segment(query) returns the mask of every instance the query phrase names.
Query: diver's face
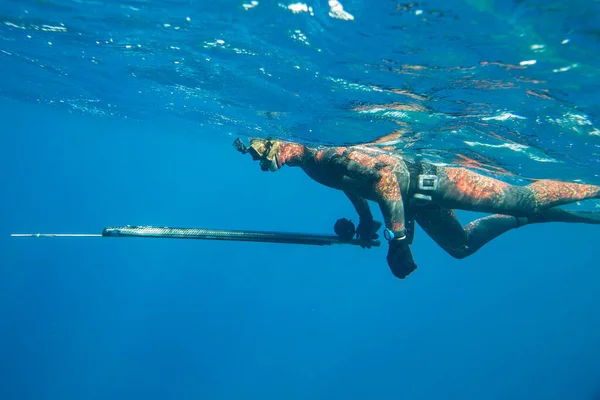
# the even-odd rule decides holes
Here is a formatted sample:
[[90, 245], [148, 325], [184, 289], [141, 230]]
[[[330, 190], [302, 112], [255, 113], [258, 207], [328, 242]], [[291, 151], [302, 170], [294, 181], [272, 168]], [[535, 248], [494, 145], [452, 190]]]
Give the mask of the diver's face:
[[248, 150], [254, 160], [259, 161], [261, 169], [264, 171], [269, 171], [273, 172], [277, 171], [279, 167], [277, 159], [277, 150], [279, 146], [279, 141], [274, 141], [262, 139], [252, 139]]
[[256, 161], [261, 159], [265, 153], [265, 152], [267, 145], [267, 141], [263, 139], [250, 139], [249, 151], [254, 161], [255, 160]]

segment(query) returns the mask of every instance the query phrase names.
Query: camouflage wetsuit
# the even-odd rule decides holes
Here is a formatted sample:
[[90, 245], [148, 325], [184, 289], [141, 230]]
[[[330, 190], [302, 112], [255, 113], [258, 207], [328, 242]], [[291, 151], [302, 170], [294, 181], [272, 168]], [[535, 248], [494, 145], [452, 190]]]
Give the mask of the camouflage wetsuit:
[[[600, 186], [564, 182], [552, 180], [540, 180], [526, 186], [516, 186], [478, 174], [465, 168], [441, 167], [363, 146], [312, 148], [293, 142], [252, 139], [250, 148], [253, 158], [261, 161], [261, 169], [274, 171], [285, 165], [301, 167], [312, 179], [327, 186], [344, 191], [356, 209], [360, 220], [356, 235], [369, 241], [381, 224], [374, 222], [367, 200], [377, 202], [382, 212], [389, 242], [387, 261], [395, 277], [404, 278], [416, 268], [409, 247], [412, 241], [415, 220], [430, 237], [453, 257], [462, 258], [472, 254], [492, 239], [509, 230], [528, 223], [545, 222], [571, 222], [600, 223], [597, 213], [573, 212], [552, 208], [585, 199], [600, 198]], [[476, 220], [463, 227], [456, 217], [453, 209], [457, 209], [496, 214]]]

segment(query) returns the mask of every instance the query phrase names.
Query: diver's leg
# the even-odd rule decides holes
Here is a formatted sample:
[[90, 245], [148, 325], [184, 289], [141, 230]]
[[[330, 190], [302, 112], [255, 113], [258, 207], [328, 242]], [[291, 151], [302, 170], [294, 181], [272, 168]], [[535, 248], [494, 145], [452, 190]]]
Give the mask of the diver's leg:
[[600, 211], [575, 211], [565, 210], [558, 208], [553, 208], [544, 210], [538, 213], [527, 216], [528, 223], [562, 222], [573, 223], [600, 224]]
[[600, 224], [600, 212], [573, 211], [569, 211], [556, 208], [552, 208], [524, 217], [515, 217], [506, 215], [498, 214], [487, 216], [473, 221], [465, 226], [464, 230], [467, 232], [467, 255], [471, 255], [490, 241], [509, 230], [530, 224], [556, 222], [575, 223]]
[[455, 168], [447, 167], [438, 169], [438, 188], [431, 194], [437, 204], [450, 209], [457, 209], [522, 216], [526, 216], [549, 208], [587, 199], [600, 198], [600, 186], [573, 183], [550, 180], [540, 180], [526, 186], [515, 186], [474, 172], [464, 168]]
[[586, 211], [570, 211], [559, 209], [549, 209], [524, 217], [516, 217], [499, 214], [492, 215], [477, 219], [468, 224], [463, 228], [452, 210], [447, 209], [437, 206], [427, 206], [419, 209], [416, 215], [416, 220], [426, 233], [441, 247], [453, 257], [461, 259], [472, 254], [489, 242], [507, 231], [529, 224], [553, 222], [600, 224], [600, 212]]
[[504, 233], [527, 223], [526, 219], [503, 215], [491, 215], [476, 220], [463, 227], [452, 210], [433, 205], [422, 207], [416, 212], [416, 220], [426, 233], [441, 247], [449, 254], [455, 258], [462, 259], [474, 253], [485, 244]]

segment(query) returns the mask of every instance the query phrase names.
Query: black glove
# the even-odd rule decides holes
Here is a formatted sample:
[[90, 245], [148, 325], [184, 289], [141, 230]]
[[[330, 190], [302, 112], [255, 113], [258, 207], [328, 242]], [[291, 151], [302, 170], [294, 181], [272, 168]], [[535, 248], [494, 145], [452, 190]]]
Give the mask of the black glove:
[[[358, 239], [367, 243], [371, 242], [372, 240], [376, 240], [379, 236], [376, 232], [381, 228], [382, 224], [381, 222], [370, 219], [361, 219], [357, 228], [356, 229], [356, 236]], [[365, 248], [370, 248], [371, 246], [367, 244], [363, 245], [360, 246]]]
[[389, 247], [387, 257], [388, 264], [393, 274], [400, 279], [404, 279], [417, 268], [412, 256], [408, 241], [405, 239], [401, 240], [391, 240], [389, 243]]

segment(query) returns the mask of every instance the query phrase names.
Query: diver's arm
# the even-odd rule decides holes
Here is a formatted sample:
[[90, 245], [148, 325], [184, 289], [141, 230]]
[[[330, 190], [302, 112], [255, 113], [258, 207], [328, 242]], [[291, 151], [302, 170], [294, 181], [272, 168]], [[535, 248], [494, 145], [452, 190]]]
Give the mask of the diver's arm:
[[379, 205], [384, 218], [385, 226], [394, 240], [401, 240], [406, 239], [407, 232], [406, 228], [403, 202], [402, 200], [386, 199], [379, 200]]
[[374, 220], [367, 200], [354, 194], [345, 191], [345, 193], [352, 203], [359, 216], [359, 223], [356, 229], [356, 234], [358, 239], [361, 239], [367, 242], [377, 239], [380, 236], [376, 233], [381, 227], [381, 222]]
[[360, 221], [364, 221], [373, 220], [373, 216], [368, 203], [366, 199], [360, 197], [354, 194], [344, 191], [346, 195], [351, 202], [359, 216]]
[[381, 171], [381, 178], [374, 184], [374, 190], [378, 198], [378, 203], [384, 218], [384, 222], [386, 227], [393, 235], [395, 239], [400, 239], [406, 236], [405, 216], [403, 200], [400, 191], [399, 185], [394, 172], [390, 170]]
[[393, 274], [400, 279], [404, 279], [418, 267], [415, 265], [409, 245], [410, 241], [407, 236], [404, 205], [395, 173], [391, 170], [382, 171], [382, 177], [376, 184], [374, 188], [378, 198], [378, 202], [383, 215], [387, 232], [385, 236], [389, 243], [388, 253], [386, 258], [389, 266]]

